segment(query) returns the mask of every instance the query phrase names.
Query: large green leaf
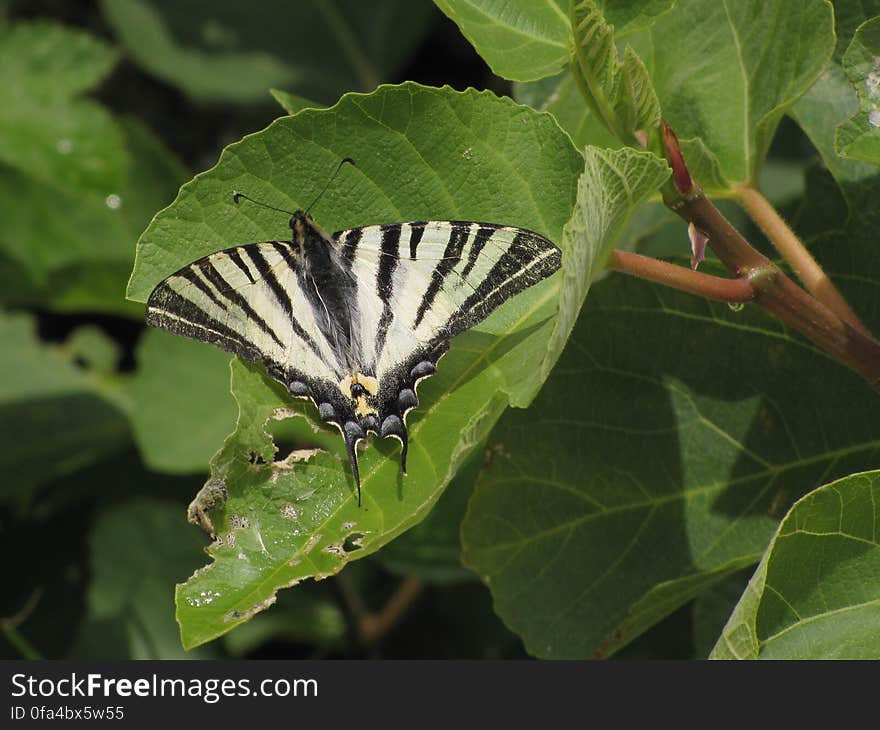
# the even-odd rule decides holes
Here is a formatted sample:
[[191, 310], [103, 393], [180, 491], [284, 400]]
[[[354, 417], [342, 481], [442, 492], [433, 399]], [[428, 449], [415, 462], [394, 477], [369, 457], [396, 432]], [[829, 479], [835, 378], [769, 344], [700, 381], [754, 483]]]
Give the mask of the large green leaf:
[[724, 659], [880, 659], [880, 471], [850, 476], [815, 490], [796, 503], [785, 517], [710, 657]]
[[672, 10], [659, 18], [650, 31], [651, 42], [640, 45], [665, 115], [682, 139], [698, 137], [717, 161], [721, 175], [730, 184], [754, 180], [760, 169], [779, 121], [786, 109], [815, 82], [833, 51], [835, 39], [831, 4], [823, 0], [722, 0], [714, 3], [701, 0], [680, 0]]
[[514, 97], [521, 103], [527, 104], [540, 111], [546, 111], [554, 115], [562, 128], [570, 135], [575, 146], [582, 148], [587, 145], [612, 148], [622, 146], [623, 142], [614, 136], [600, 120], [591, 112], [583, 94], [580, 90], [574, 77], [568, 70], [556, 76], [548, 77], [534, 82], [514, 84]]
[[[556, 74], [568, 63], [571, 28], [568, 15], [569, 0], [439, 0], [435, 0], [436, 5], [459, 26], [463, 33], [496, 74], [517, 81], [532, 81]], [[614, 0], [596, 3], [609, 23], [615, 26], [617, 37], [645, 28], [672, 6], [674, 0]]]
[[389, 570], [405, 575], [414, 575], [431, 582], [447, 584], [475, 580], [476, 576], [461, 564], [461, 550], [460, 527], [479, 472], [486, 459], [492, 457], [483, 449], [477, 448], [456, 475], [425, 519], [382, 549], [376, 558]]
[[329, 102], [348, 89], [370, 90], [386, 79], [407, 59], [426, 31], [432, 10], [428, 0], [384, 0], [380, 3], [365, 3], [360, 0], [273, 0], [262, 2], [258, 9], [242, 3], [215, 3], [208, 7], [197, 0], [103, 0], [101, 9], [134, 60], [152, 73], [199, 99], [241, 102], [268, 101], [268, 88], [284, 87], [311, 98]]
[[[731, 196], [736, 183], [751, 180], [759, 173], [780, 117], [817, 79], [834, 46], [830, 6], [823, 0], [799, 0], [796, 10], [787, 1], [707, 2], [703, 0], [680, 0], [671, 11], [658, 16], [650, 28], [629, 39], [646, 66], [665, 117], [671, 122], [679, 136], [692, 175], [712, 196]], [[577, 144], [612, 145], [600, 122], [569, 73], [537, 84], [517, 87], [518, 99], [552, 112]], [[613, 68], [617, 52], [608, 43], [597, 61], [597, 73], [604, 67]], [[613, 96], [614, 84], [597, 86]], [[598, 51], [590, 44], [586, 48], [594, 54]], [[606, 20], [613, 22], [606, 9]]]
[[[496, 610], [535, 655], [552, 657], [607, 655], [705, 588], [760, 557], [786, 505], [815, 484], [878, 464], [880, 448], [875, 426], [880, 416], [880, 399], [858, 378], [753, 306], [738, 311], [614, 274], [595, 286], [559, 363], [530, 410], [507, 412], [490, 438], [500, 451], [479, 481], [463, 529], [466, 562], [492, 589]], [[842, 233], [818, 243], [812, 249], [851, 302], [869, 320], [880, 310], [879, 263], [871, 253], [878, 216], [867, 210]]]
[[880, 16], [861, 24], [843, 57], [842, 66], [849, 80], [855, 88], [859, 102], [858, 113], [838, 127], [835, 147], [842, 156], [876, 165], [880, 164]]
[[567, 15], [567, 0], [546, 0], [540, 3], [530, 0], [434, 0], [438, 7], [459, 26], [462, 32], [498, 76], [519, 81], [531, 81], [555, 74], [567, 63], [570, 26]]
[[0, 32], [0, 161], [35, 179], [68, 191], [91, 193], [101, 197], [118, 192], [128, 165], [122, 134], [109, 114], [94, 102], [76, 97], [96, 85], [109, 71], [115, 61], [115, 54], [106, 44], [78, 31], [46, 23], [14, 25]]
[[[0, 499], [23, 495], [35, 486], [98, 461], [123, 448], [130, 441], [124, 403], [118, 388], [99, 372], [78, 367], [73, 360], [84, 353], [82, 340], [76, 348], [52, 346], [39, 342], [33, 317], [22, 314], [7, 314], [0, 312], [0, 422], [0, 472], [4, 475], [0, 489]], [[108, 343], [104, 340], [87, 348], [91, 352], [105, 350]]]
[[[410, 219], [466, 219], [502, 222], [534, 229], [559, 242], [574, 201], [576, 177], [583, 160], [552, 118], [486, 92], [461, 92], [406, 84], [367, 95], [347, 95], [331, 110], [303, 110], [226, 149], [217, 166], [183, 187], [176, 203], [158, 215], [141, 240], [128, 294], [143, 301], [160, 279], [201, 255], [240, 243], [289, 236], [286, 217], [254, 206], [234, 206], [229, 195], [237, 189], [280, 208], [293, 209], [312, 201], [341, 157], [354, 156], [358, 167], [343, 169], [313, 213], [326, 229]], [[231, 529], [228, 514], [245, 515], [251, 528], [237, 537], [235, 551], [225, 545], [214, 548], [215, 566], [193, 578], [178, 594], [179, 617], [188, 646], [227, 631], [272, 598], [277, 588], [306, 577], [337, 572], [351, 557], [338, 546], [352, 530], [365, 536], [356, 556], [369, 554], [423, 517], [467, 455], [485, 435], [508, 401], [524, 406], [540, 385], [540, 367], [553, 326], [561, 279], [557, 276], [513, 299], [476, 330], [457, 339], [436, 375], [420, 389], [425, 407], [412, 415], [409, 476], [400, 481], [395, 448], [386, 441], [366, 450], [360, 460], [365, 505], [358, 509], [349, 468], [334, 455], [322, 455], [286, 470], [271, 466], [274, 447], [262, 424], [277, 410], [299, 407], [254, 370], [235, 364], [233, 392], [240, 406], [239, 427], [212, 465], [213, 478], [225, 480], [229, 495], [224, 517], [214, 522], [224, 535]], [[207, 609], [187, 601], [208, 589], [224, 595]], [[297, 536], [282, 508], [287, 503], [297, 505]], [[253, 451], [270, 465], [256, 469], [245, 458]], [[299, 506], [303, 492], [320, 494]], [[237, 558], [242, 550], [250, 562]]]

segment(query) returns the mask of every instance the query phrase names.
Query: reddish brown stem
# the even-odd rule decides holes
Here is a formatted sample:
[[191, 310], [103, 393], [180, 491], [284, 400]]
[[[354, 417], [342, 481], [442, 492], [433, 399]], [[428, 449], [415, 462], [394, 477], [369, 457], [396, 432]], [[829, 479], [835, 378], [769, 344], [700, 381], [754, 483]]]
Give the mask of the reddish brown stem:
[[726, 279], [698, 272], [660, 260], [629, 252], [614, 250], [609, 260], [609, 267], [617, 271], [672, 287], [691, 294], [718, 301], [730, 303], [741, 303], [754, 300], [756, 293], [749, 278]]
[[841, 319], [830, 309], [799, 287], [767, 258], [754, 249], [697, 187], [688, 196], [667, 195], [667, 204], [683, 219], [694, 224], [709, 235], [709, 244], [734, 276], [748, 277], [755, 291], [755, 302], [766, 308], [818, 346], [867, 379], [876, 390], [880, 384], [880, 343]]

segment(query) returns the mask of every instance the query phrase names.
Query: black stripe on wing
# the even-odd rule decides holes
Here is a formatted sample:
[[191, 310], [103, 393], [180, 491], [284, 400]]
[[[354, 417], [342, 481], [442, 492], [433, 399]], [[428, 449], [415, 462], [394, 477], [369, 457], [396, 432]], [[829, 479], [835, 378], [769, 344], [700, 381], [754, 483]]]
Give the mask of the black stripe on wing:
[[[316, 343], [293, 316], [290, 296], [279, 282], [275, 272], [260, 249], [270, 245], [279, 255], [287, 268], [294, 272], [298, 264], [291, 245], [285, 242], [276, 241], [244, 245], [215, 253], [189, 264], [168, 277], [153, 290], [147, 304], [147, 324], [168, 330], [179, 335], [206, 342], [256, 363], [264, 363], [271, 375], [288, 386], [293, 376], [255, 343], [247, 340], [247, 334], [228, 325], [230, 317], [252, 324], [283, 351], [289, 346], [291, 332], [279, 332], [269, 324], [272, 318], [258, 311], [255, 301], [261, 299], [250, 294], [262, 281], [266, 284], [284, 310], [288, 324], [293, 333], [320, 357]], [[236, 271], [243, 275], [247, 283], [234, 285], [225, 277]], [[179, 280], [183, 280], [195, 288], [190, 294], [183, 291]], [[215, 308], [224, 314], [222, 321], [211, 311]], [[205, 307], [199, 304], [199, 297], [204, 297]], [[229, 268], [221, 264], [226, 261], [232, 262]]]
[[266, 362], [266, 357], [254, 344], [247, 341], [243, 336], [209, 314], [195, 303], [179, 294], [170, 287], [168, 283], [163, 282], [155, 288], [150, 296], [147, 304], [146, 323], [150, 326], [157, 327], [188, 338], [199, 340], [218, 347], [255, 363]]
[[[249, 321], [253, 322], [279, 346], [283, 348], [284, 344], [277, 333], [272, 329], [266, 321], [236, 289], [226, 281], [216, 268], [213, 262], [217, 254], [201, 260], [191, 266], [190, 270], [197, 269], [214, 288], [218, 295], [227, 301], [223, 308], [228, 309], [229, 302], [240, 309]], [[210, 297], [215, 301], [214, 297]]]
[[425, 228], [428, 223], [427, 221], [416, 221], [409, 223], [409, 225], [411, 230], [409, 244], [409, 253], [411, 261], [417, 259], [417, 248], [424, 234]]
[[393, 296], [393, 276], [398, 264], [401, 232], [402, 224], [391, 224], [380, 227], [382, 231], [381, 248], [382, 255], [380, 258], [376, 280], [376, 292], [383, 304], [383, 310], [378, 323], [374, 350], [377, 358], [383, 350], [388, 330], [394, 318], [394, 314], [391, 304]]
[[[323, 359], [316, 342], [302, 326], [294, 315], [292, 302], [289, 294], [281, 284], [275, 272], [265, 257], [261, 249], [262, 244], [250, 244], [239, 248], [250, 261], [259, 274], [260, 278], [269, 288], [282, 308], [294, 333], [307, 345], [318, 358]], [[288, 266], [296, 264], [290, 244], [279, 241], [267, 242], [278, 251], [286, 250], [289, 255], [283, 257]], [[292, 273], [297, 269], [292, 268]]]
[[445, 279], [460, 261], [463, 249], [468, 239], [472, 223], [452, 220], [450, 234], [443, 257], [437, 262], [428, 287], [417, 310], [413, 327], [417, 328], [426, 313], [431, 307], [437, 295], [443, 287]]
[[555, 273], [561, 267], [561, 251], [550, 241], [539, 234], [523, 229], [516, 229], [516, 233], [510, 246], [475, 289], [452, 315], [444, 327], [446, 336], [450, 338], [486, 319], [496, 308], [512, 297]]

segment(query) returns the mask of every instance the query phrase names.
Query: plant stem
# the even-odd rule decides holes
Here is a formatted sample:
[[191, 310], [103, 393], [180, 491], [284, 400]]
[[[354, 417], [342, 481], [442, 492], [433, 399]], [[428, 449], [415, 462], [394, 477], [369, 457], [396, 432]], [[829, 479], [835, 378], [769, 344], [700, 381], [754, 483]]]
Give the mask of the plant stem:
[[785, 221], [761, 193], [750, 185], [740, 185], [736, 191], [738, 200], [749, 215], [759, 226], [780, 254], [792, 267], [795, 273], [809, 291], [839, 317], [867, 336], [871, 334], [853, 311], [827, 275]]
[[607, 266], [617, 271], [672, 287], [691, 294], [718, 301], [730, 303], [741, 303], [753, 300], [757, 294], [749, 278], [726, 279], [698, 272], [660, 260], [629, 252], [613, 250]]
[[384, 636], [390, 629], [394, 627], [409, 607], [421, 592], [424, 586], [423, 580], [410, 576], [402, 581], [398, 588], [378, 612], [363, 614], [359, 620], [358, 631], [361, 641], [366, 644], [373, 644]]
[[39, 660], [43, 658], [40, 654], [18, 629], [34, 611], [42, 595], [42, 588], [36, 588], [30, 595], [21, 609], [14, 616], [0, 618], [0, 630], [7, 639], [19, 652], [22, 658], [29, 660]]
[[18, 630], [17, 628], [7, 625], [3, 625], [1, 630], [11, 645], [12, 644], [19, 653], [22, 659], [29, 660], [43, 660], [42, 656]]
[[864, 377], [876, 389], [880, 389], [880, 343], [841, 318], [827, 306], [811, 296], [798, 286], [767, 258], [754, 249], [706, 197], [697, 185], [686, 195], [673, 191], [668, 183], [664, 191], [664, 198], [671, 209], [688, 222], [692, 222], [709, 235], [709, 244], [734, 276], [748, 277], [755, 290], [754, 301], [770, 311], [815, 344]]
[[353, 71], [358, 78], [364, 91], [369, 91], [377, 87], [381, 80], [378, 72], [361, 46], [359, 34], [349, 24], [346, 18], [333, 0], [326, 0], [315, 4], [323, 16], [332, 33], [336, 38], [338, 46], [346, 57]]

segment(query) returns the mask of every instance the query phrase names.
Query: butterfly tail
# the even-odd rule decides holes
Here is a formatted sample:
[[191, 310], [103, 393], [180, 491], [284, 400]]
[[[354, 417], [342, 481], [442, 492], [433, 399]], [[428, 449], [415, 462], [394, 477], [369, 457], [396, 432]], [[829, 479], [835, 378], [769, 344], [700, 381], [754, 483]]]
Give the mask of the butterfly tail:
[[349, 423], [344, 431], [344, 436], [347, 450], [357, 490], [358, 498], [358, 507], [361, 507], [361, 488], [357, 455], [357, 443], [364, 438], [364, 431], [353, 423]]

